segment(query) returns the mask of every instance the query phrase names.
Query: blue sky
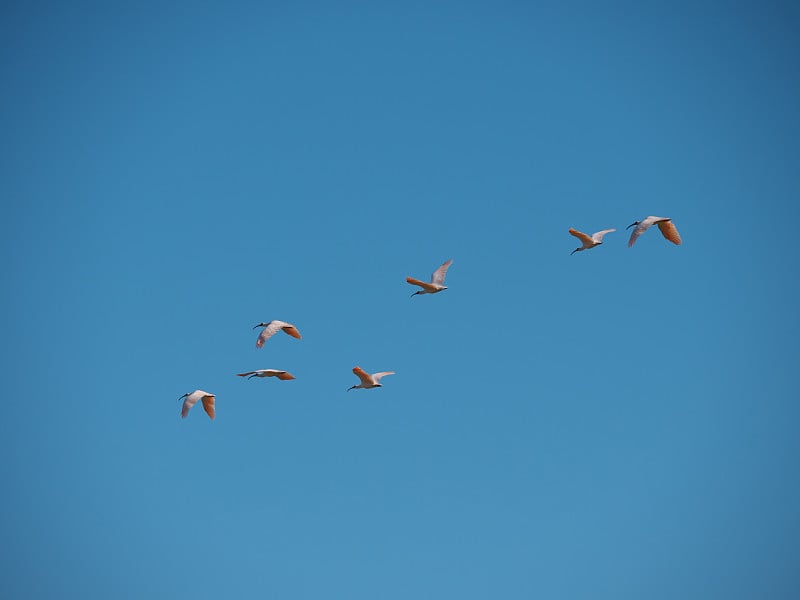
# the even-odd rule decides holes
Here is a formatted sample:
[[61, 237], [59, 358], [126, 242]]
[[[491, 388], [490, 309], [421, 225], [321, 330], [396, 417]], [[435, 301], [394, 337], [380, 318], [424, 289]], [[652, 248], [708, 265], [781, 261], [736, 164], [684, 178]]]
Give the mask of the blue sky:
[[[7, 3], [0, 14], [1, 126], [0, 195], [4, 200], [5, 415], [0, 425], [2, 496], [0, 571], [9, 598], [341, 598], [788, 599], [800, 596], [800, 496], [797, 386], [797, 247], [790, 235], [800, 216], [796, 194], [800, 180], [800, 9], [790, 3], [655, 2], [433, 3], [177, 3], [102, 4]], [[625, 226], [648, 215], [672, 216], [685, 242], [676, 248], [651, 229], [629, 250]], [[407, 275], [425, 278], [447, 258], [454, 258], [443, 294], [411, 298]], [[217, 394], [217, 419], [212, 423], [198, 407], [182, 422], [177, 397], [198, 387]], [[271, 318], [293, 322], [304, 339], [278, 335], [256, 351], [254, 324]], [[369, 371], [394, 370], [381, 389], [348, 391], [356, 363]], [[569, 226], [588, 232], [615, 227], [601, 247], [575, 255]], [[243, 380], [234, 373], [261, 368], [290, 369], [297, 381]]]

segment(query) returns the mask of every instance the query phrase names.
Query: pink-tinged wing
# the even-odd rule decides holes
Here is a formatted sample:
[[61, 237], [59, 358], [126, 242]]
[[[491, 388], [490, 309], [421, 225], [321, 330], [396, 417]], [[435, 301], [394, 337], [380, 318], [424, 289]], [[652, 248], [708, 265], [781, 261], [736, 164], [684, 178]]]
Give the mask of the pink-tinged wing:
[[286, 371], [282, 371], [273, 369], [266, 369], [258, 372], [263, 374], [268, 377], [276, 377], [282, 380], [291, 380], [296, 378]]
[[446, 273], [453, 261], [452, 258], [444, 263], [437, 269], [433, 273], [431, 278], [431, 282], [438, 285], [443, 285], [445, 279]]
[[378, 373], [372, 374], [372, 377], [376, 383], [380, 381], [384, 376], [391, 375], [395, 374], [395, 372], [380, 372]]
[[420, 286], [425, 290], [431, 293], [435, 292], [436, 290], [430, 283], [419, 280], [411, 277], [407, 277], [406, 280], [408, 283]]
[[182, 419], [188, 416], [190, 410], [196, 403], [200, 398], [202, 394], [196, 391], [185, 397], [182, 407], [181, 414]]
[[285, 333], [297, 339], [301, 339], [301, 336], [298, 330], [293, 325], [289, 324], [285, 324], [282, 328]]
[[568, 230], [569, 233], [580, 240], [584, 246], [591, 245], [593, 241], [591, 237], [584, 233], [574, 229], [573, 227]]
[[631, 234], [628, 244], [629, 247], [632, 247], [640, 235], [642, 234], [650, 227], [651, 223], [643, 221], [636, 226]]
[[601, 243], [604, 236], [609, 233], [617, 231], [614, 228], [610, 229], [604, 230], [594, 233], [591, 238], [592, 242]]
[[662, 221], [657, 224], [662, 234], [666, 239], [674, 244], [679, 245], [682, 243], [680, 236], [674, 224], [670, 221]]
[[211, 420], [215, 420], [215, 396], [210, 394], [202, 396], [202, 402], [205, 412], [207, 413]]
[[263, 328], [259, 335], [257, 339], [256, 346], [258, 348], [262, 348], [267, 340], [272, 337], [275, 333], [281, 329], [281, 326], [275, 324], [275, 321], [271, 321], [267, 326]]
[[374, 383], [371, 375], [366, 372], [358, 366], [353, 368], [353, 373], [358, 376], [361, 381], [363, 385], [367, 385], [368, 386]]

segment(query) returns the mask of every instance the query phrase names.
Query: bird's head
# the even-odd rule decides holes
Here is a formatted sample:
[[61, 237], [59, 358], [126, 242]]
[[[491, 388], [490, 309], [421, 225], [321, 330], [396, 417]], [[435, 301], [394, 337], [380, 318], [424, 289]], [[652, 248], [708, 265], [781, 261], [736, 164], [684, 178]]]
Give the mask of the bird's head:
[[626, 230], [630, 228], [631, 227], [638, 225], [640, 222], [638, 221], [636, 221], [630, 225], [626, 227]]
[[268, 323], [261, 322], [253, 327], [253, 329], [255, 329], [261, 327], [267, 327], [268, 325]]

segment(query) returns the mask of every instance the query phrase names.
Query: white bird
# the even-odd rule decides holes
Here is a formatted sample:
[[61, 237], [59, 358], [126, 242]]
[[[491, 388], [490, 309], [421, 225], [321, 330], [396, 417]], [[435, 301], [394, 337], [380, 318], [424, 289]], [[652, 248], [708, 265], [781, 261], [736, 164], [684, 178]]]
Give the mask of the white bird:
[[301, 339], [301, 336], [298, 330], [292, 324], [277, 320], [273, 320], [269, 322], [262, 322], [253, 327], [253, 329], [260, 327], [264, 328], [257, 338], [256, 347], [259, 348], [263, 347], [265, 342], [276, 333], [281, 330], [294, 338]]
[[181, 417], [186, 418], [191, 408], [196, 404], [198, 400], [202, 400], [203, 408], [212, 421], [215, 419], [215, 395], [201, 390], [195, 390], [194, 392], [185, 394], [178, 399], [185, 399], [182, 406]]
[[371, 374], [366, 372], [358, 366], [353, 368], [353, 373], [357, 375], [361, 381], [361, 385], [355, 385], [348, 389], [348, 391], [352, 389], [366, 389], [378, 387], [382, 387], [380, 381], [384, 376], [396, 374], [393, 372], [382, 372]]
[[571, 254], [588, 249], [590, 249], [598, 245], [602, 244], [603, 237], [608, 233], [615, 232], [617, 229], [608, 229], [594, 233], [591, 237], [586, 234], [571, 228], [570, 227], [569, 233], [580, 240], [582, 243], [582, 247], [576, 248]]
[[657, 224], [659, 229], [664, 237], [673, 244], [680, 245], [682, 241], [678, 232], [671, 219], [662, 217], [653, 216], [649, 216], [641, 221], [635, 221], [625, 229], [636, 226], [631, 235], [628, 244], [629, 248], [633, 246], [639, 236], [645, 232], [652, 224]]
[[431, 282], [425, 282], [408, 276], [405, 280], [409, 283], [422, 287], [423, 289], [412, 294], [412, 296], [419, 294], [431, 294], [439, 292], [449, 288], [443, 285], [446, 273], [453, 260], [451, 259], [444, 263], [437, 269], [434, 272], [431, 277]]
[[292, 380], [296, 378], [286, 371], [271, 369], [264, 369], [237, 374], [239, 377], [248, 377], [248, 379], [255, 377], [263, 378], [266, 377], [276, 377], [281, 380]]

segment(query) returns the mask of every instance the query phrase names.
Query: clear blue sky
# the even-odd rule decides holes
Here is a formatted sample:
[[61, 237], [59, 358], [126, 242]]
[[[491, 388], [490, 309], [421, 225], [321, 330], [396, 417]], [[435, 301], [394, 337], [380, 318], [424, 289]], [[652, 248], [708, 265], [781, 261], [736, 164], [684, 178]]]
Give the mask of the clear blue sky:
[[[794, 599], [800, 597], [800, 395], [793, 375], [798, 367], [798, 187], [800, 183], [800, 8], [789, 2], [588, 2], [234, 3], [6, 3], [0, 14], [0, 196], [3, 201], [4, 414], [1, 422], [0, 573], [7, 598], [558, 599]], [[676, 248], [651, 229], [629, 250], [625, 226], [648, 215], [672, 216], [685, 242]], [[412, 298], [406, 275], [423, 278], [452, 256], [446, 293]], [[210, 422], [198, 405], [183, 422], [177, 397], [198, 387], [217, 394], [217, 420]], [[256, 351], [254, 324], [271, 318], [293, 322], [304, 339], [278, 335]], [[394, 370], [382, 389], [348, 391], [356, 363], [369, 371]], [[600, 248], [569, 256], [577, 244], [568, 227], [590, 232], [617, 227]], [[243, 380], [233, 374], [259, 368], [288, 369], [297, 381]]]

